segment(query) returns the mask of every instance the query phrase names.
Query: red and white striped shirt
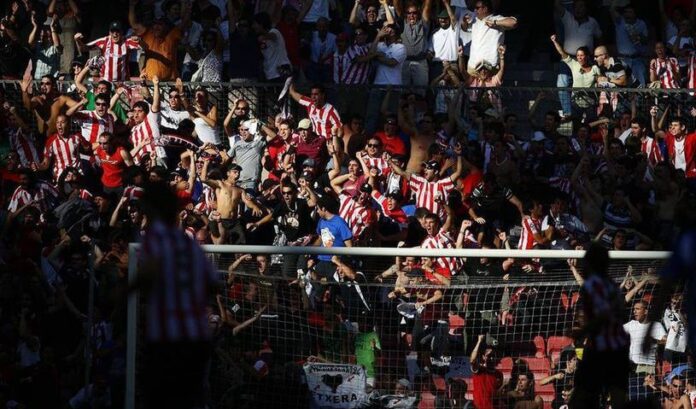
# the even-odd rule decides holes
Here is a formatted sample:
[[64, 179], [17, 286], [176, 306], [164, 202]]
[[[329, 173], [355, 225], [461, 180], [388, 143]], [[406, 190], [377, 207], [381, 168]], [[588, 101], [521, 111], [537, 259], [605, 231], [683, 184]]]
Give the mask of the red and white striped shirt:
[[77, 134], [69, 135], [65, 137], [60, 137], [57, 133], [48, 138], [45, 145], [44, 154], [44, 158], [50, 158], [53, 163], [53, 174], [54, 180], [58, 180], [63, 171], [68, 167], [80, 168], [80, 157], [79, 150], [81, 143], [81, 137]]
[[369, 62], [357, 62], [356, 58], [367, 55], [369, 47], [365, 46], [354, 45], [347, 49], [344, 54], [334, 53], [333, 58], [333, 81], [337, 84], [366, 84], [368, 79], [369, 71]]
[[42, 181], [38, 181], [33, 188], [28, 190], [20, 186], [15, 189], [10, 199], [8, 207], [8, 211], [15, 212], [21, 207], [28, 203], [35, 201], [37, 206], [42, 212], [45, 211], [50, 210], [49, 202], [57, 200], [58, 196], [58, 192], [54, 187], [47, 183]]
[[137, 41], [128, 38], [120, 43], [115, 43], [110, 36], [106, 36], [88, 43], [88, 47], [95, 47], [99, 49], [105, 61], [100, 71], [102, 78], [110, 82], [119, 81], [125, 81], [129, 79], [129, 72], [128, 68], [129, 58], [129, 51], [141, 49]]
[[37, 151], [35, 142], [30, 133], [23, 131], [22, 128], [7, 128], [6, 132], [8, 136], [11, 150], [17, 152], [21, 166], [28, 168], [31, 164], [40, 162], [40, 157], [38, 151]]
[[[688, 59], [688, 64], [687, 68], [688, 68], [687, 88], [692, 89], [696, 88], [696, 52], [691, 52]], [[693, 92], [689, 94], [693, 96]]]
[[339, 215], [348, 225], [351, 229], [353, 237], [357, 238], [375, 221], [375, 215], [372, 209], [361, 205], [351, 196], [343, 192], [339, 197], [340, 204]]
[[641, 152], [645, 154], [651, 167], [655, 166], [659, 163], [663, 161], [663, 156], [661, 151], [654, 138], [645, 135], [641, 142]]
[[384, 216], [385, 217], [390, 219], [404, 229], [408, 224], [408, 217], [405, 213], [401, 207], [397, 207], [393, 210], [389, 210], [387, 206], [387, 201], [386, 197], [379, 192], [375, 190], [372, 192], [372, 196], [379, 206]]
[[[430, 235], [425, 238], [421, 245], [421, 248], [430, 249], [442, 249], [455, 248], [455, 243], [447, 231], [441, 228], [435, 236]], [[463, 265], [460, 259], [453, 257], [438, 257], [435, 261], [437, 266], [448, 270], [451, 275], [455, 275]]]
[[664, 59], [653, 59], [650, 64], [650, 71], [655, 72], [661, 85], [661, 88], [666, 89], [673, 89], [680, 88], [675, 76], [679, 71], [679, 64], [676, 58], [670, 57]]
[[136, 153], [133, 159], [136, 164], [140, 164], [140, 161], [144, 155], [148, 153], [152, 155], [156, 153], [156, 149], [155, 140], [159, 139], [160, 135], [159, 125], [158, 127], [159, 119], [159, 113], [154, 113], [150, 111], [143, 122], [134, 126], [131, 130], [130, 141], [134, 147], [141, 143], [144, 140], [149, 139], [150, 143], [146, 145]]
[[216, 280], [215, 272], [199, 245], [179, 229], [167, 226], [156, 220], [143, 236], [140, 258], [142, 263], [155, 262], [158, 270], [154, 276], [157, 282], [153, 283], [151, 290], [146, 296], [146, 337], [149, 342], [203, 341], [210, 339], [207, 308], [210, 287]]
[[382, 175], [387, 173], [390, 171], [390, 167], [388, 163], [384, 158], [380, 157], [371, 157], [367, 155], [363, 157], [366, 162], [368, 168], [377, 168]]
[[133, 200], [137, 200], [141, 199], [144, 193], [144, 189], [140, 187], [132, 185], [130, 185], [125, 188], [123, 192], [123, 197], [126, 197], [129, 201]]
[[330, 103], [325, 103], [323, 107], [318, 108], [311, 99], [303, 96], [298, 103], [306, 108], [310, 120], [315, 133], [326, 139], [331, 139], [331, 130], [334, 126], [340, 128], [343, 126], [339, 115], [336, 109]]
[[541, 231], [541, 220], [533, 218], [529, 216], [525, 216], [522, 220], [522, 230], [520, 238], [518, 244], [518, 249], [522, 250], [526, 250], [533, 249], [536, 242], [533, 236]]
[[429, 182], [423, 177], [416, 175], [411, 175], [409, 182], [409, 186], [416, 196], [416, 207], [422, 207], [437, 215], [443, 210], [437, 200], [445, 201], [449, 192], [454, 189], [454, 185], [449, 177], [446, 177], [437, 181]]
[[83, 110], [76, 113], [73, 117], [80, 126], [83, 139], [91, 144], [96, 143], [98, 136], [105, 132], [113, 133], [114, 124], [114, 120], [111, 114], [106, 113], [104, 117], [100, 117], [95, 111]]

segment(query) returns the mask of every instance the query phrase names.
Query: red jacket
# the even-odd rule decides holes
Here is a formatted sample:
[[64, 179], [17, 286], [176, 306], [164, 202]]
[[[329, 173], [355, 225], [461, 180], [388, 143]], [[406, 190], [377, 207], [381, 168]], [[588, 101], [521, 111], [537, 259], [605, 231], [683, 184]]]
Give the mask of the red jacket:
[[[696, 178], [696, 133], [687, 134], [684, 140], [684, 153], [686, 164], [685, 174], [687, 178]], [[670, 163], [674, 166], [675, 164], [675, 136], [670, 133], [666, 133], [665, 138], [665, 142]]]

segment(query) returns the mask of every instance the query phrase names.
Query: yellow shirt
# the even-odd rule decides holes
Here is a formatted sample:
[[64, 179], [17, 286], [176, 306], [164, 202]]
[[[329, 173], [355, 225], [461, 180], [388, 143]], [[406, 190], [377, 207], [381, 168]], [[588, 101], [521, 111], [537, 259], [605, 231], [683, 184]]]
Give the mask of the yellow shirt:
[[156, 75], [163, 81], [173, 81], [178, 77], [177, 64], [177, 48], [182, 38], [182, 34], [179, 28], [175, 27], [168, 32], [163, 39], [157, 39], [149, 28], [142, 36], [144, 42], [150, 51], [161, 55], [161, 57], [154, 57], [150, 55], [146, 55], [146, 60], [144, 70], [148, 79], [152, 79]]

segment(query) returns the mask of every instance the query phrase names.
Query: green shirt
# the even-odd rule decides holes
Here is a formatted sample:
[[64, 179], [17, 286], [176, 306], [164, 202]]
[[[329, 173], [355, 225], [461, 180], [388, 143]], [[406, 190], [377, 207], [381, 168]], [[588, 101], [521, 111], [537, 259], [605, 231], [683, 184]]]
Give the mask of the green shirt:
[[[127, 113], [124, 109], [121, 102], [117, 102], [114, 107], [113, 111], [116, 115], [118, 119], [119, 119], [124, 123], [128, 123], [128, 118]], [[93, 111], [95, 108], [95, 101], [96, 97], [93, 91], [88, 91], [85, 96], [88, 101], [85, 106], [85, 110]]]
[[381, 346], [379, 338], [376, 332], [372, 331], [367, 333], [361, 333], [356, 336], [355, 343], [355, 355], [357, 364], [362, 365], [365, 369], [368, 377], [375, 377], [375, 371], [374, 365], [375, 361], [375, 349], [381, 350]]

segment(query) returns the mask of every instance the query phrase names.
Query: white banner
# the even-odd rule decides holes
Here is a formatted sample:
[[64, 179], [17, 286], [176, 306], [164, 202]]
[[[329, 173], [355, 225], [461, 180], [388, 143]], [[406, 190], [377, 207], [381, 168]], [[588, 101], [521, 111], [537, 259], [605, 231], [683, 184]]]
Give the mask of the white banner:
[[367, 404], [368, 400], [365, 390], [366, 382], [366, 376], [363, 368], [357, 365], [343, 364], [327, 364], [311, 363], [304, 366], [308, 387], [313, 399], [312, 407], [322, 409], [327, 408], [353, 409], [363, 407]]

